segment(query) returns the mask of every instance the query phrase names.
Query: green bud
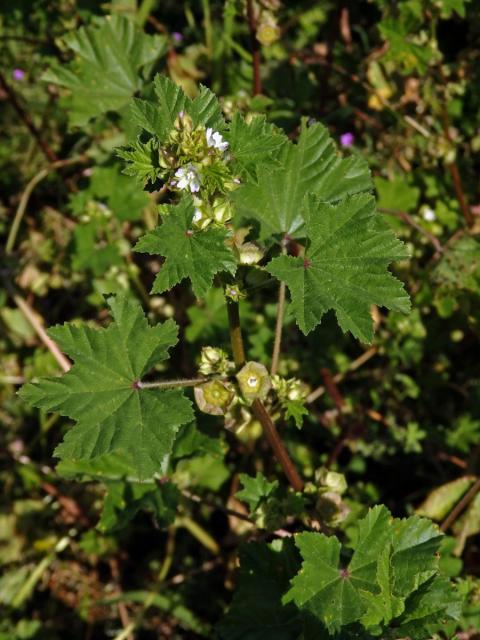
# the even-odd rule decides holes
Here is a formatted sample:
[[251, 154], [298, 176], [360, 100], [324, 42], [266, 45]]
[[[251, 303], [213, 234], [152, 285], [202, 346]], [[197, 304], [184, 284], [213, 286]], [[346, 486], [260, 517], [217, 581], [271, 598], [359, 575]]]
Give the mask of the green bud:
[[241, 299], [245, 298], [245, 295], [240, 289], [237, 285], [230, 285], [225, 287], [225, 296], [230, 299], [236, 302], [237, 302]]
[[216, 373], [225, 374], [234, 367], [233, 363], [229, 360], [226, 352], [219, 348], [207, 346], [202, 348], [199, 370], [203, 375], [208, 375]]
[[225, 415], [228, 409], [232, 403], [235, 396], [235, 392], [232, 385], [218, 380], [214, 380], [195, 387], [194, 394], [197, 405], [202, 412], [213, 415]]
[[256, 35], [258, 41], [265, 46], [269, 46], [280, 39], [281, 35], [280, 29], [273, 14], [269, 12], [262, 12], [261, 21], [257, 28]]
[[344, 475], [333, 471], [331, 471], [324, 467], [323, 467], [316, 471], [315, 477], [317, 485], [322, 489], [335, 492], [341, 495], [347, 490], [347, 483]]
[[245, 364], [236, 376], [243, 396], [248, 403], [252, 403], [256, 399], [264, 399], [271, 388], [271, 381], [266, 367], [260, 363], [252, 361]]
[[227, 200], [223, 198], [216, 197], [213, 202], [212, 207], [213, 217], [216, 222], [220, 224], [224, 224], [230, 221], [232, 217], [233, 212], [231, 203]]

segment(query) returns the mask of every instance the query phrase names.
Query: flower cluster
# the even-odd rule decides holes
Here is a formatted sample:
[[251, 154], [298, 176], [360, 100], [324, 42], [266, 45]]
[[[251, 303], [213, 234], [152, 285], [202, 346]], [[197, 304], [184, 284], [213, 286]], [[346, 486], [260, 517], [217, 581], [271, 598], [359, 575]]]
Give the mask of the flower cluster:
[[232, 173], [230, 166], [229, 144], [220, 133], [211, 127], [195, 126], [190, 116], [184, 112], [180, 112], [175, 121], [174, 126], [167, 139], [159, 150], [159, 162], [162, 169], [161, 177], [171, 188], [180, 192], [188, 192], [194, 196], [195, 212], [192, 222], [195, 228], [204, 229], [213, 224], [223, 225], [229, 222], [232, 216], [232, 207], [226, 193], [238, 187], [239, 181]]

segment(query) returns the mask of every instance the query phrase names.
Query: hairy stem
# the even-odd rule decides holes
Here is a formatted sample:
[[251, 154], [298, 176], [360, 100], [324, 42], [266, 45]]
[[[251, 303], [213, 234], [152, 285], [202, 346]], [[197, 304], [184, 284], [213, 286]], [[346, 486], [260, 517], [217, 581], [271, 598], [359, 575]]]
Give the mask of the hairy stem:
[[265, 436], [271, 447], [277, 459], [281, 465], [291, 485], [295, 491], [303, 491], [304, 484], [289, 455], [281, 439], [269, 414], [260, 400], [256, 399], [252, 404], [252, 409], [253, 413], [262, 426]]
[[[281, 346], [283, 324], [285, 309], [286, 285], [284, 281], [280, 281], [277, 311], [275, 333], [271, 367], [271, 375], [275, 375], [277, 373], [279, 361]], [[285, 246], [282, 251], [282, 254], [286, 254]]]
[[206, 382], [216, 378], [201, 377], [196, 378], [178, 380], [156, 381], [148, 382], [136, 381], [133, 386], [137, 389], [163, 389], [172, 388], [193, 387]]
[[235, 365], [239, 368], [243, 366], [246, 360], [240, 323], [239, 303], [227, 298], [227, 308], [229, 323], [230, 334], [232, 349]]
[[253, 2], [252, 0], [247, 0], [247, 16], [250, 35], [252, 54], [253, 76], [253, 83], [252, 92], [254, 96], [262, 93], [262, 87], [260, 71], [260, 44], [256, 37], [256, 21], [254, 13]]
[[[291, 485], [295, 491], [302, 491], [304, 485], [281, 439], [269, 414], [260, 400], [256, 399], [252, 405], [252, 410], [255, 416], [262, 426], [266, 438]], [[231, 343], [235, 364], [239, 369], [245, 362], [245, 354], [240, 324], [239, 307], [238, 302], [227, 300], [228, 315], [229, 319]]]

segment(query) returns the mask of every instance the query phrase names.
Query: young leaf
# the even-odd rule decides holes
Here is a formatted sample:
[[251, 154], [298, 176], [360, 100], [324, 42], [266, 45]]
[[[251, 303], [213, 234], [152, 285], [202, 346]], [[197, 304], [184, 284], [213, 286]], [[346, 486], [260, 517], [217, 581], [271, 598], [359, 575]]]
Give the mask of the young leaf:
[[163, 223], [157, 229], [141, 238], [135, 246], [136, 251], [164, 256], [166, 260], [156, 278], [152, 292], [160, 293], [171, 288], [185, 278], [190, 278], [195, 295], [199, 298], [203, 297], [211, 288], [215, 274], [224, 271], [234, 274], [236, 265], [232, 251], [224, 244], [228, 237], [228, 231], [224, 228], [210, 227], [205, 230], [193, 229], [192, 220], [195, 210], [192, 198], [186, 195], [177, 206], [167, 205], [159, 208], [164, 215]]
[[222, 129], [225, 125], [218, 100], [208, 88], [201, 86], [199, 94], [192, 100], [186, 96], [181, 88], [166, 76], [157, 74], [154, 80], [154, 89], [157, 102], [134, 99], [129, 108], [132, 120], [141, 128], [148, 132], [157, 136], [160, 141], [164, 140], [173, 129], [176, 118], [181, 111], [188, 113], [192, 119], [194, 126], [202, 125], [216, 129]]
[[160, 174], [160, 168], [158, 165], [158, 151], [155, 140], [152, 138], [147, 143], [143, 143], [139, 140], [135, 140], [129, 148], [116, 149], [116, 154], [127, 162], [123, 172], [127, 175], [135, 177], [144, 184], [149, 181], [153, 184]]
[[240, 474], [239, 479], [244, 489], [236, 493], [236, 498], [247, 503], [252, 513], [261, 503], [275, 492], [279, 485], [278, 481], [269, 482], [263, 474], [258, 471], [255, 477], [251, 477], [246, 474]]
[[248, 182], [233, 193], [232, 197], [241, 218], [253, 218], [260, 222], [262, 239], [277, 234], [299, 235], [304, 223], [300, 210], [304, 198], [307, 193], [316, 193], [323, 202], [334, 202], [353, 194], [371, 190], [373, 186], [367, 164], [356, 155], [342, 160], [337, 154], [336, 148], [325, 127], [319, 124], [302, 128], [297, 144], [288, 142], [282, 146], [279, 156], [280, 167], [272, 169], [266, 166], [257, 171], [257, 182]]
[[292, 299], [292, 311], [301, 330], [307, 334], [319, 324], [324, 313], [330, 309], [334, 310], [341, 328], [364, 342], [370, 342], [373, 336], [373, 324], [370, 312], [371, 305], [376, 304], [398, 311], [406, 312], [410, 309], [409, 300], [402, 283], [389, 273], [387, 267], [393, 261], [407, 257], [405, 248], [375, 211], [375, 200], [370, 194], [359, 194], [334, 205], [324, 203], [316, 196], [310, 195], [305, 199], [302, 211], [305, 219], [308, 244], [304, 257], [282, 256], [273, 259], [267, 267], [267, 271], [288, 285]]
[[108, 111], [116, 111], [122, 108], [143, 83], [138, 70], [160, 57], [166, 50], [166, 38], [159, 35], [151, 36], [144, 33], [131, 21], [124, 17], [114, 15], [99, 19], [95, 25], [83, 27], [68, 34], [64, 39], [66, 46], [76, 54], [77, 58], [68, 65], [56, 65], [44, 74], [43, 79], [67, 88], [71, 91], [70, 101], [70, 116], [72, 124], [80, 126], [84, 125], [92, 118]]
[[192, 420], [192, 406], [179, 390], [138, 389], [136, 384], [153, 366], [166, 358], [169, 350], [177, 341], [177, 327], [172, 320], [150, 328], [139, 304], [119, 295], [109, 300], [114, 321], [106, 329], [94, 330], [87, 326], [63, 325], [50, 329], [50, 335], [75, 362], [71, 370], [62, 377], [41, 379], [38, 383], [28, 384], [21, 389], [21, 396], [31, 405], [69, 417], [77, 422], [55, 451], [60, 458], [93, 459], [110, 452], [117, 452], [128, 455], [139, 478], [146, 478], [161, 470], [166, 457], [171, 451], [175, 435], [181, 425]]

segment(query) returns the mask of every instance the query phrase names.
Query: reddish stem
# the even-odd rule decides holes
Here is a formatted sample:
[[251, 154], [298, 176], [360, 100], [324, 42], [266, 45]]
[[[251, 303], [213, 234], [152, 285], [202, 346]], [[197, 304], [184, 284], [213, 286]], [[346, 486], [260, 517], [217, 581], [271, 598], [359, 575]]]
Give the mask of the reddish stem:
[[253, 76], [253, 94], [254, 96], [262, 93], [262, 87], [260, 71], [260, 64], [261, 60], [260, 53], [260, 44], [256, 36], [257, 27], [254, 12], [252, 0], [247, 0], [247, 15], [250, 34], [252, 54]]

